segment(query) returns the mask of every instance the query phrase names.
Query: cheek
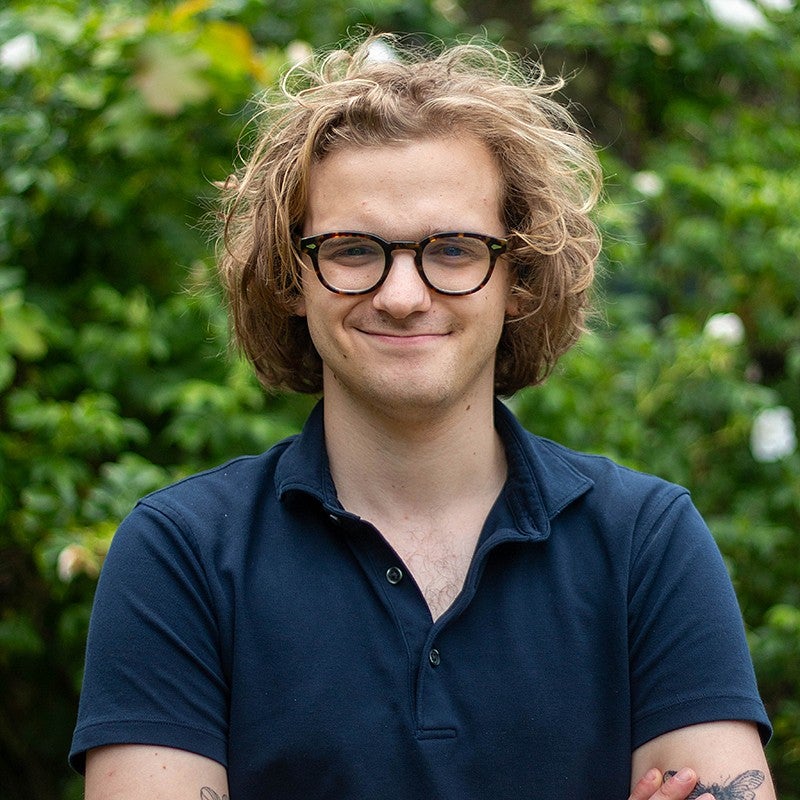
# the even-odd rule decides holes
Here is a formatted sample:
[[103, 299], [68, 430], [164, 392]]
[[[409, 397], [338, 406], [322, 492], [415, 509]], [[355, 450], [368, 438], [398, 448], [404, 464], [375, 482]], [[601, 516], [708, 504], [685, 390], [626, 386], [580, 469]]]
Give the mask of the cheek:
[[297, 315], [304, 318], [312, 341], [320, 354], [329, 348], [334, 341], [339, 338], [342, 321], [337, 304], [328, 297], [317, 295], [314, 290], [309, 290], [297, 300]]
[[320, 284], [308, 257], [304, 256], [302, 260], [299, 274], [300, 291], [293, 303], [293, 311], [297, 316], [308, 317], [310, 308], [313, 311], [314, 306], [319, 304], [320, 299], [326, 299], [327, 290]]

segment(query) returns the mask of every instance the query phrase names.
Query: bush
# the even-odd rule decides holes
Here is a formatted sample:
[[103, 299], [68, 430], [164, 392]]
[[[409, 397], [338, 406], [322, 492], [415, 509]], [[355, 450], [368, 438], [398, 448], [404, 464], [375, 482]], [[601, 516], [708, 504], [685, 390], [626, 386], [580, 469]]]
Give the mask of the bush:
[[739, 594], [762, 690], [777, 730], [768, 753], [784, 800], [800, 799], [800, 695], [795, 675], [800, 656], [800, 463], [793, 424], [800, 414], [800, 269], [800, 191], [792, 173], [800, 157], [800, 36], [798, 15], [762, 9], [763, 22], [748, 30], [715, 20], [701, 0], [654, 4], [644, 0], [537, 0], [528, 30], [489, 3], [446, 4], [389, 0], [374, 4], [289, 2], [265, 6], [258, 0], [190, 0], [180, 3], [12, 0], [0, 12], [0, 366], [0, 685], [0, 787], [5, 798], [79, 797], [80, 785], [64, 764], [73, 725], [93, 583], [118, 521], [145, 491], [231, 456], [261, 450], [300, 426], [314, 399], [264, 395], [243, 363], [226, 357], [226, 322], [214, 285], [205, 228], [213, 182], [227, 176], [252, 95], [275, 80], [281, 64], [297, 51], [336, 40], [349, 25], [372, 21], [379, 28], [452, 34], [455, 25], [485, 24], [542, 53], [550, 72], [576, 69], [568, 93], [599, 144], [610, 182], [600, 220], [606, 236], [604, 291], [608, 312], [544, 387], [519, 393], [511, 402], [529, 428], [577, 448], [592, 450], [688, 485], [720, 544]]

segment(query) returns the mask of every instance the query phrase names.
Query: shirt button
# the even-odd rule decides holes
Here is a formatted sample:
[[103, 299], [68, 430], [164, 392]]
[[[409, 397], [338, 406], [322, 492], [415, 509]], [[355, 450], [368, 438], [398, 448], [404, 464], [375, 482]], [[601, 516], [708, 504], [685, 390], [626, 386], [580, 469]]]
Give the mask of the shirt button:
[[438, 666], [441, 662], [441, 657], [439, 652], [436, 648], [432, 648], [429, 653], [429, 660], [430, 664], [434, 667]]
[[387, 580], [390, 584], [395, 585], [401, 581], [403, 577], [403, 573], [401, 569], [395, 566], [391, 566], [393, 567], [388, 568], [385, 575]]

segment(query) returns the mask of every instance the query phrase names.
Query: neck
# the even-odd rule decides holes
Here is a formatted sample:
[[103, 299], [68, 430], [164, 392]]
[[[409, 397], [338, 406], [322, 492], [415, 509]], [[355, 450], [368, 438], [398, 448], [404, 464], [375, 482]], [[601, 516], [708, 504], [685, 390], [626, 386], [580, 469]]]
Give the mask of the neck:
[[345, 508], [368, 519], [395, 517], [408, 519], [430, 515], [432, 508], [443, 514], [462, 504], [472, 505], [479, 499], [493, 501], [505, 481], [506, 467], [504, 450], [494, 427], [493, 396], [487, 396], [446, 411], [427, 409], [419, 413], [388, 414], [383, 410], [337, 402], [325, 404], [326, 443], [333, 477], [340, 500]]

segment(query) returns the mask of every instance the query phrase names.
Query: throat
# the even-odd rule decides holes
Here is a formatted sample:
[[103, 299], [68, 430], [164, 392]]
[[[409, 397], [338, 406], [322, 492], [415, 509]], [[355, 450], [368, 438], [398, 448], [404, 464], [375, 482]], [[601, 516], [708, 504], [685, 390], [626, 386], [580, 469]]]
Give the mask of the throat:
[[435, 620], [447, 609], [462, 590], [484, 522], [505, 484], [507, 469], [505, 449], [493, 422], [493, 406], [489, 402], [466, 408], [464, 414], [443, 424], [420, 427], [406, 424], [403, 430], [372, 424], [370, 418], [349, 418], [326, 413], [326, 443], [331, 473], [342, 507], [374, 525], [402, 560], [406, 569], [415, 579]]

